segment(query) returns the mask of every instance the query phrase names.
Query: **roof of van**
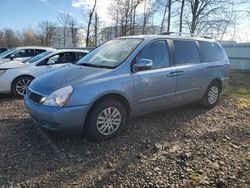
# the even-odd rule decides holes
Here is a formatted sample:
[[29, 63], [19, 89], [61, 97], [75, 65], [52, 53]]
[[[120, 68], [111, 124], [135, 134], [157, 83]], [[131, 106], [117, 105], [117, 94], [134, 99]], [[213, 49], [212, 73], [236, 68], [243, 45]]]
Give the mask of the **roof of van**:
[[178, 39], [193, 40], [206, 41], [210, 42], [214, 42], [216, 41], [215, 39], [195, 36], [196, 37], [188, 36], [184, 36], [168, 35], [132, 35], [134, 36], [130, 36], [118, 37], [121, 38], [139, 38], [152, 40], [153, 39], [163, 39], [161, 38], [168, 39]]

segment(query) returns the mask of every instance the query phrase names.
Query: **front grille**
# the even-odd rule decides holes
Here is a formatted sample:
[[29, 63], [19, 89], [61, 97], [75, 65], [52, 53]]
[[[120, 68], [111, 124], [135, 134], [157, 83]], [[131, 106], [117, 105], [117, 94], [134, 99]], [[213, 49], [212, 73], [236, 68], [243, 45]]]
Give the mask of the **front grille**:
[[34, 92], [29, 89], [28, 88], [27, 94], [31, 101], [32, 101], [36, 103], [40, 103], [43, 97], [43, 96]]
[[40, 103], [43, 97], [43, 96], [40, 95], [32, 92], [30, 94], [30, 98], [33, 102], [38, 103]]

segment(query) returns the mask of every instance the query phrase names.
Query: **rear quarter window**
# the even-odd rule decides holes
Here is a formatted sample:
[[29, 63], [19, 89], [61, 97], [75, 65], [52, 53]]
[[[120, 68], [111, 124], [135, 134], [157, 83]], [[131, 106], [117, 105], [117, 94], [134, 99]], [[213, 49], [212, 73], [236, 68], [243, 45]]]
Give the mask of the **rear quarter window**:
[[84, 57], [87, 53], [81, 52], [76, 52], [75, 55], [75, 62], [79, 61], [80, 59]]
[[207, 42], [200, 41], [199, 44], [201, 52], [203, 59], [204, 63], [205, 62], [220, 61], [221, 60], [224, 58], [224, 54], [222, 49], [221, 48], [217, 43]]
[[198, 48], [195, 42], [196, 41], [189, 41], [179, 40], [175, 40], [173, 41], [174, 47], [174, 52], [175, 64], [179, 65], [182, 64], [193, 64], [200, 63], [200, 59], [199, 52]]

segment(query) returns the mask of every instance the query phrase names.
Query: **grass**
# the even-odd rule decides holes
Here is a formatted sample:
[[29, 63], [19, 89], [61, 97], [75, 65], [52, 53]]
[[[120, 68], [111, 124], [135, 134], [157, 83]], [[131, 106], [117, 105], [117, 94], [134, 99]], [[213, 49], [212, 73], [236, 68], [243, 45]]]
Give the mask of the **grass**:
[[190, 177], [192, 181], [193, 180], [195, 182], [200, 182], [202, 179], [201, 175], [200, 175], [197, 173], [193, 172]]
[[227, 87], [223, 93], [225, 95], [229, 97], [232, 97], [237, 99], [237, 107], [240, 109], [246, 109], [250, 108], [250, 89], [237, 87], [229, 86], [227, 86]]
[[224, 91], [223, 94], [229, 96], [237, 97], [242, 98], [250, 98], [250, 89], [239, 87], [227, 86]]

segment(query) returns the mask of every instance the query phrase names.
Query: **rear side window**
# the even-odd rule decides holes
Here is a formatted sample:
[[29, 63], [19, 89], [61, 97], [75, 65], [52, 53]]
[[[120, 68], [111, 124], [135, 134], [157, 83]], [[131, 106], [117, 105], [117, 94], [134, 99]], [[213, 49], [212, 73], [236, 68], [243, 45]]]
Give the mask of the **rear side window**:
[[74, 54], [71, 52], [66, 52], [64, 53], [60, 53], [52, 56], [46, 60], [47, 63], [51, 65], [54, 64], [60, 64], [69, 63], [73, 63], [74, 61]]
[[157, 41], [150, 43], [150, 44], [143, 48], [141, 52], [137, 55], [136, 60], [143, 59], [149, 59], [153, 61], [153, 65], [152, 68], [157, 68], [168, 67], [169, 65], [169, 54], [168, 47], [166, 41]]
[[173, 40], [174, 48], [174, 52], [175, 64], [179, 65], [182, 64], [187, 64], [200, 63], [199, 51], [197, 46], [195, 42], [193, 41], [187, 41], [175, 40], [174, 42]]
[[201, 51], [203, 58], [203, 59], [205, 62], [218, 61], [223, 59], [224, 55], [224, 54], [221, 48], [218, 44], [215, 43], [207, 42], [200, 41], [199, 43]]
[[12, 54], [15, 55], [16, 58], [29, 57], [35, 56], [34, 55], [34, 50], [32, 49], [21, 49], [23, 50], [19, 50]]
[[41, 53], [45, 52], [45, 50], [39, 49], [35, 49], [35, 55], [37, 55]]

